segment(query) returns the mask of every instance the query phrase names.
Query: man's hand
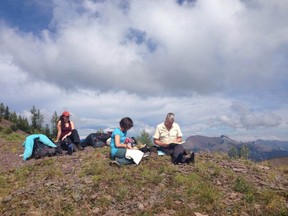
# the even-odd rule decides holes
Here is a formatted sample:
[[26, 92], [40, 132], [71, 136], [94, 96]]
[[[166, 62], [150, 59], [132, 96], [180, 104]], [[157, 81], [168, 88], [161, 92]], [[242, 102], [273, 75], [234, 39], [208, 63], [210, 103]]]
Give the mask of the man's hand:
[[159, 140], [154, 140], [154, 142], [157, 146], [158, 145], [162, 147], [168, 147], [169, 145], [169, 144], [162, 142]]
[[162, 147], [169, 147], [169, 144], [163, 143], [162, 142]]

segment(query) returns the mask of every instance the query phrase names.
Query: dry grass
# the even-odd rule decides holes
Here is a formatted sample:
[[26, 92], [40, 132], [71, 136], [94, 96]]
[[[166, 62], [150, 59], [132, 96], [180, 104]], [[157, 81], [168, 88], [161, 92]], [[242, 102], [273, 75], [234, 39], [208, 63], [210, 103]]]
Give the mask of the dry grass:
[[[118, 168], [109, 166], [109, 148], [95, 149], [88, 147], [83, 151], [79, 151], [70, 156], [65, 155], [36, 160], [32, 159], [28, 162], [22, 162], [21, 166], [16, 166], [11, 169], [1, 172], [0, 179], [0, 215], [112, 215], [137, 215], [141, 216], [156, 215], [192, 215], [196, 212], [206, 215], [273, 215], [281, 216], [288, 215], [288, 169], [284, 167], [271, 169], [246, 160], [231, 160], [222, 154], [212, 154], [202, 153], [196, 154], [196, 165], [173, 165], [168, 156], [151, 156], [141, 162], [140, 166], [129, 166]], [[19, 145], [4, 151], [15, 148], [19, 150]]]
[[[143, 161], [139, 166], [129, 166], [120, 168], [110, 167], [109, 160], [106, 156], [109, 149], [91, 149], [85, 152], [77, 152], [72, 157], [62, 156], [35, 160], [34, 164], [20, 167], [8, 172], [1, 173], [0, 182], [2, 187], [0, 191], [1, 203], [1, 215], [85, 215], [104, 214], [108, 212], [123, 215], [156, 215], [162, 213], [166, 215], [191, 215], [191, 212], [199, 212], [210, 215], [241, 215], [245, 214], [252, 215], [287, 215], [287, 192], [284, 187], [288, 180], [282, 182], [276, 177], [275, 172], [281, 172], [281, 170], [273, 170], [272, 178], [266, 178], [272, 171], [263, 172], [256, 168], [247, 168], [245, 175], [233, 171], [234, 164], [243, 165], [243, 161], [226, 161], [225, 157], [221, 158], [199, 154], [196, 165], [183, 165], [177, 166], [170, 163], [170, 159], [166, 156], [155, 156]], [[273, 187], [276, 181], [283, 185], [283, 191]], [[256, 179], [269, 180], [260, 184]], [[221, 160], [221, 164], [217, 164], [217, 160]], [[211, 160], [206, 161], [207, 157]]]

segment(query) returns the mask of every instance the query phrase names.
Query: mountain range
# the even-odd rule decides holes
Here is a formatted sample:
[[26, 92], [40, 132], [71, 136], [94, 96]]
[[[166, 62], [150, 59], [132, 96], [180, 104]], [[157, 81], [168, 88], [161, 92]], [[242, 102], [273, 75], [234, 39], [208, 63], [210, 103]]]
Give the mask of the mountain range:
[[194, 135], [187, 138], [185, 143], [183, 144], [185, 148], [188, 148], [195, 152], [205, 151], [208, 152], [218, 152], [227, 153], [233, 148], [239, 149], [245, 145], [249, 149], [249, 153], [248, 158], [254, 161], [261, 161], [268, 160], [276, 158], [288, 157], [288, 141], [267, 140], [263, 140], [259, 139], [255, 141], [243, 142], [236, 141], [228, 137], [229, 136], [222, 135], [219, 137], [210, 137], [198, 135]]

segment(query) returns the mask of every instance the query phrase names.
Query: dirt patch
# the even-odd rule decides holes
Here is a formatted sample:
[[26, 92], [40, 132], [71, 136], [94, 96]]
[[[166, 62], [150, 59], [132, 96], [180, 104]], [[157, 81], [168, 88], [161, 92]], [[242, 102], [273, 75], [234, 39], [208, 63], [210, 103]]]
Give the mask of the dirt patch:
[[2, 138], [0, 138], [0, 164], [1, 164], [0, 168], [0, 172], [4, 172], [7, 171], [23, 166], [23, 165], [31, 163], [30, 161], [28, 162], [27, 160], [27, 163], [23, 161], [23, 157], [22, 155], [24, 151], [24, 148], [23, 148], [21, 143], [12, 142], [8, 143]]
[[[22, 143], [11, 143], [7, 144], [7, 143], [0, 139], [0, 172], [6, 172], [27, 165], [29, 165], [34, 164], [43, 159], [38, 159], [32, 158], [24, 161], [23, 159], [24, 147], [22, 147]], [[83, 150], [79, 150], [76, 152], [74, 152], [72, 156], [67, 155], [67, 151], [62, 150], [64, 152], [60, 155], [52, 156], [56, 158], [59, 157], [76, 158], [80, 156], [81, 155], [89, 154], [89, 152], [93, 151], [94, 148], [93, 148], [89, 146]], [[67, 160], [66, 163], [67, 166], [70, 167], [74, 165], [72, 160]]]

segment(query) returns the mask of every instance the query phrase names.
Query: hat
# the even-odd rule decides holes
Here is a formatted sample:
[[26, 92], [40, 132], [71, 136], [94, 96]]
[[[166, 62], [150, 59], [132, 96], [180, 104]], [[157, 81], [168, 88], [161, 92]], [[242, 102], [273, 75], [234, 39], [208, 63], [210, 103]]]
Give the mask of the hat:
[[64, 111], [62, 114], [62, 116], [65, 116], [69, 117], [70, 115], [71, 114], [67, 111]]

